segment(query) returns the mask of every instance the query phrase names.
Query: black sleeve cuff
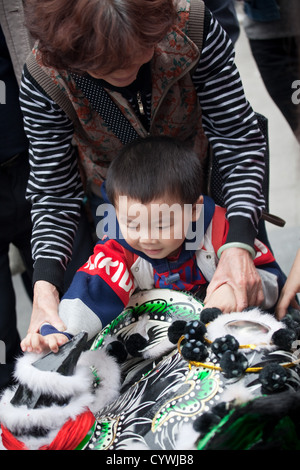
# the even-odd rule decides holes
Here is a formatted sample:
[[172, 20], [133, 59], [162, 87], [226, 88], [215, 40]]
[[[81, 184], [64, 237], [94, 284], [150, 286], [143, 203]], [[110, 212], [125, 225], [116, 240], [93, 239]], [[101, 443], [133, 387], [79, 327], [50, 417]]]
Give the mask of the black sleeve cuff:
[[37, 281], [41, 280], [49, 282], [57, 288], [61, 295], [64, 291], [64, 282], [65, 270], [57, 260], [45, 259], [38, 259], [35, 263], [34, 267], [33, 280], [33, 286]]
[[239, 216], [232, 216], [228, 218], [229, 224], [229, 230], [227, 236], [226, 243], [237, 242], [244, 243], [254, 247], [254, 240], [257, 236], [257, 232], [251, 221], [245, 217]]

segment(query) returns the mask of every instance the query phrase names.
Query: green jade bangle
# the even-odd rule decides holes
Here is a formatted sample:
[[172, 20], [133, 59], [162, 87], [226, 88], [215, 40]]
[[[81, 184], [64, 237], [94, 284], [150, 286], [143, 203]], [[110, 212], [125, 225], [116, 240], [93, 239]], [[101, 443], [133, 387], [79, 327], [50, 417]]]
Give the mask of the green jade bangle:
[[221, 246], [218, 251], [217, 253], [217, 257], [220, 259], [221, 254], [227, 249], [232, 248], [241, 248], [248, 251], [251, 255], [253, 260], [255, 258], [256, 254], [255, 249], [251, 246], [247, 244], [239, 242], [230, 242], [232, 243], [227, 243]]

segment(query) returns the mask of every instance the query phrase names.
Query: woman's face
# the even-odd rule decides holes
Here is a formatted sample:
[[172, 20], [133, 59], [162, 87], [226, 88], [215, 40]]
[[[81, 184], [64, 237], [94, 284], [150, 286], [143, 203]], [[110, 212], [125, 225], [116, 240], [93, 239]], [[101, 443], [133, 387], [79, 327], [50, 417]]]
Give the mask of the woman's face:
[[108, 74], [104, 74], [100, 71], [87, 71], [91, 76], [97, 79], [102, 79], [114, 86], [119, 87], [125, 87], [131, 84], [136, 78], [140, 68], [144, 64], [148, 62], [152, 59], [154, 52], [154, 46], [148, 49], [144, 49], [142, 54], [137, 54], [133, 62], [125, 68], [121, 69], [117, 69], [112, 72]]

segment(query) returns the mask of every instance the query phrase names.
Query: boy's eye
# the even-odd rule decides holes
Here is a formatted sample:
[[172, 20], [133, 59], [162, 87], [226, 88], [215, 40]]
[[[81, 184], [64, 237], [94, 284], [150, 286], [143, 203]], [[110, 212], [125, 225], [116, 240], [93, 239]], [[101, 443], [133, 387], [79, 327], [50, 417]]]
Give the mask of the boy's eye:
[[167, 220], [162, 220], [158, 222], [157, 226], [160, 230], [169, 229], [174, 226], [174, 224], [172, 220], [169, 220], [167, 217]]
[[131, 223], [127, 225], [127, 228], [131, 230], [137, 230], [139, 228], [139, 224], [133, 224]]

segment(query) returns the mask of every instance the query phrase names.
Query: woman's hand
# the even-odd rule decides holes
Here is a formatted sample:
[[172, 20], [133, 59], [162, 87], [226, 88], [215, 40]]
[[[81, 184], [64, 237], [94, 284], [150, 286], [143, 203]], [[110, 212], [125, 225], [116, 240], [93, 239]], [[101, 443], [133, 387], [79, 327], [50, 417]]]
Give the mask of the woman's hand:
[[[43, 323], [49, 323], [55, 327], [59, 331], [64, 331], [66, 327], [58, 315], [59, 295], [55, 286], [46, 281], [37, 281], [34, 286], [33, 308], [29, 327], [27, 332], [27, 336], [34, 333], [39, 333], [40, 328]], [[27, 350], [26, 342], [22, 339], [21, 346], [23, 352]]]
[[232, 288], [236, 301], [236, 311], [241, 311], [250, 306], [258, 306], [262, 304], [264, 297], [261, 279], [257, 271], [250, 254], [248, 251], [241, 248], [228, 248], [222, 253], [215, 273], [208, 287], [206, 297], [204, 301], [205, 304], [211, 304], [210, 298], [214, 292], [223, 284], [227, 284]]

